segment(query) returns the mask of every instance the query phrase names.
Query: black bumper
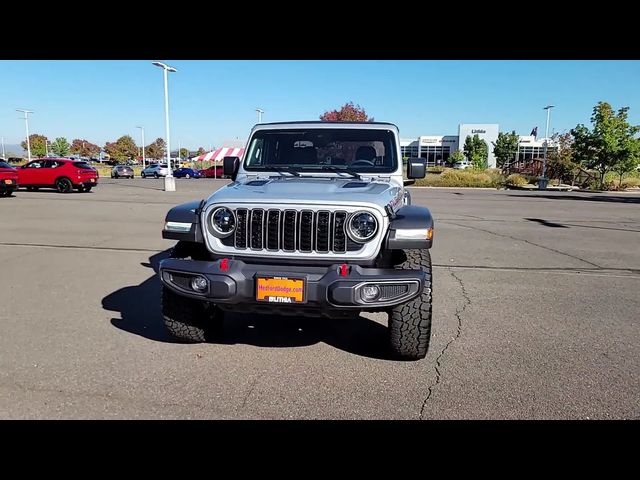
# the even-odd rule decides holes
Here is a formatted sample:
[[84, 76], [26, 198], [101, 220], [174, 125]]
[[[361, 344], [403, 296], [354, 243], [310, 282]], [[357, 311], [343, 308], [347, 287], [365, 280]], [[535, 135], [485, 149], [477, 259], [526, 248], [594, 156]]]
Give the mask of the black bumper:
[[17, 182], [13, 179], [9, 179], [10, 183], [6, 183], [5, 179], [1, 180], [0, 181], [0, 191], [5, 192], [7, 191], [12, 192], [17, 190], [18, 186]]
[[[237, 260], [228, 260], [225, 269], [222, 261], [200, 261], [177, 259], [165, 259], [160, 263], [159, 272], [162, 283], [182, 296], [214, 302], [224, 309], [247, 312], [281, 313], [308, 312], [314, 311], [331, 316], [341, 312], [373, 311], [380, 310], [412, 300], [422, 292], [429, 274], [421, 270], [403, 270], [367, 268], [349, 264], [346, 272], [341, 272], [340, 263], [328, 267], [256, 265]], [[281, 277], [304, 280], [304, 302], [288, 303], [256, 301], [256, 285], [258, 277]], [[366, 302], [362, 299], [361, 288], [369, 284], [376, 284], [381, 292], [379, 300]], [[190, 287], [190, 279], [199, 274], [208, 280], [207, 291], [199, 294]]]

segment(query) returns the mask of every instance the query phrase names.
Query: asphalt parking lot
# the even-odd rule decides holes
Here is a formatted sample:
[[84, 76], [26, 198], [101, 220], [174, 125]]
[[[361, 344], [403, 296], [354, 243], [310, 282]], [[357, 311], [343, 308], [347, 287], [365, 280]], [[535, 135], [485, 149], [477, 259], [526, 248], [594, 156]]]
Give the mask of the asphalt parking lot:
[[104, 180], [90, 193], [20, 192], [0, 201], [0, 418], [53, 418], [392, 419], [640, 419], [640, 195], [447, 189], [412, 189], [414, 203], [429, 206], [435, 218], [433, 330], [431, 348], [425, 360], [399, 363], [385, 357], [385, 319], [371, 314], [351, 321], [272, 317], [231, 316], [226, 322], [225, 343], [189, 345], [172, 342], [164, 331], [159, 306], [159, 284], [152, 269], [174, 243], [160, 237], [165, 214], [172, 205], [205, 197], [225, 182], [211, 179], [177, 180], [177, 192], [162, 192], [163, 180]]

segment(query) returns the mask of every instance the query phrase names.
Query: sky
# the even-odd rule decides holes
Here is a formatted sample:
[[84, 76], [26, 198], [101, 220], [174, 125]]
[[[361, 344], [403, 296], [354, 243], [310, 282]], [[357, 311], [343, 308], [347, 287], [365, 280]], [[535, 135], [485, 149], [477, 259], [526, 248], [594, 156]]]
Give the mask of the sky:
[[576, 61], [390, 60], [376, 61], [272, 60], [246, 61], [150, 59], [146, 60], [0, 61], [0, 134], [6, 144], [17, 144], [25, 138], [25, 124], [16, 108], [33, 110], [29, 117], [30, 132], [43, 134], [52, 140], [57, 137], [82, 138], [101, 145], [128, 133], [140, 144], [140, 126], [144, 126], [146, 144], [165, 135], [164, 112], [164, 86], [161, 69], [152, 65], [151, 61], [162, 61], [178, 69], [168, 75], [172, 150], [179, 144], [190, 149], [218, 147], [231, 138], [245, 141], [251, 128], [257, 121], [256, 107], [264, 110], [263, 121], [317, 120], [324, 111], [335, 109], [350, 101], [360, 105], [376, 120], [394, 123], [399, 127], [402, 138], [414, 138], [420, 135], [456, 135], [459, 123], [498, 123], [501, 131], [513, 131], [526, 136], [537, 125], [539, 137], [544, 134], [546, 119], [545, 104], [556, 105], [551, 114], [550, 133], [567, 131], [580, 123], [588, 124], [594, 104], [605, 100], [617, 108], [628, 105], [630, 122], [640, 125], [640, 61]]

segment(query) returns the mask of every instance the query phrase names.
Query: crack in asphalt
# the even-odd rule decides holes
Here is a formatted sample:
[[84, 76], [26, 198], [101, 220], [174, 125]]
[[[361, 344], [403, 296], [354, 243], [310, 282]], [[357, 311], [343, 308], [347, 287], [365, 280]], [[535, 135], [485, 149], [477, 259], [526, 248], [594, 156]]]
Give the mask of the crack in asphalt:
[[243, 399], [242, 403], [241, 408], [244, 409], [246, 405], [248, 399], [252, 393], [258, 381], [258, 377], [254, 378], [246, 394]]
[[462, 330], [462, 315], [471, 302], [470, 298], [463, 283], [461, 278], [456, 275], [450, 268], [449, 272], [454, 279], [459, 283], [464, 301], [462, 308], [456, 308], [456, 312], [454, 314], [457, 320], [457, 329], [455, 334], [443, 348], [439, 355], [436, 358], [435, 372], [436, 376], [435, 381], [429, 386], [427, 395], [423, 402], [420, 410], [419, 419], [424, 420], [424, 411], [428, 401], [431, 397], [434, 389], [440, 382], [442, 377], [442, 373], [440, 369], [442, 366], [441, 359], [452, 343], [460, 337]]
[[525, 242], [526, 243], [555, 253], [575, 259], [600, 269], [601, 266], [589, 261], [573, 255], [543, 245], [537, 244], [528, 240], [516, 237], [510, 235], [502, 234], [488, 230], [476, 227], [465, 225], [460, 224], [449, 221], [441, 221], [441, 223], [445, 223], [461, 227], [480, 231], [505, 238], [509, 238], [513, 240]]

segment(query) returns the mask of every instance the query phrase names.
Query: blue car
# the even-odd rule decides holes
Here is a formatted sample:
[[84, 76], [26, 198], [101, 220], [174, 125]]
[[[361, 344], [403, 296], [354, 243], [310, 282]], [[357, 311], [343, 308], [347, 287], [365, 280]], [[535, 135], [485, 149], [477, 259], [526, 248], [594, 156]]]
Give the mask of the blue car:
[[190, 168], [180, 168], [175, 170], [174, 169], [173, 175], [174, 177], [179, 178], [199, 178], [203, 175], [197, 170]]

